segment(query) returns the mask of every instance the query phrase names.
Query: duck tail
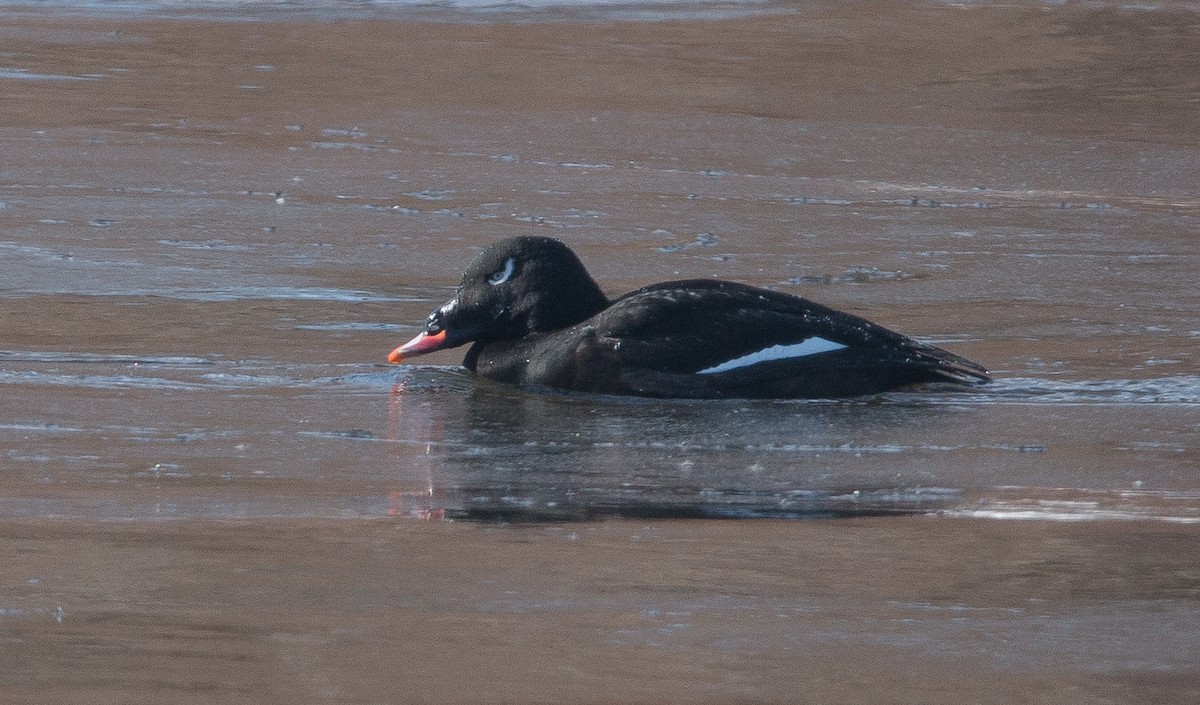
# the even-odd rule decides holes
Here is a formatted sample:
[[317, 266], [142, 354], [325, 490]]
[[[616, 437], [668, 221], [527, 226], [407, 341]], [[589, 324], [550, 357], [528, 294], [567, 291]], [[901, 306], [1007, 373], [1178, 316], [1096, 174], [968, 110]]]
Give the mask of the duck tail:
[[991, 377], [987, 369], [971, 360], [934, 346], [924, 345], [919, 349], [919, 361], [926, 367], [948, 381], [966, 384], [983, 384], [991, 381]]

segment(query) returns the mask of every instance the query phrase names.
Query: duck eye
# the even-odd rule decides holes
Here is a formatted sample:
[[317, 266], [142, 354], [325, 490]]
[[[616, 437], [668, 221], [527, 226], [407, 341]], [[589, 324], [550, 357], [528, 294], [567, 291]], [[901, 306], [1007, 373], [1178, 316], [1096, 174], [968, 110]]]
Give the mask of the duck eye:
[[515, 258], [511, 257], [505, 261], [503, 268], [494, 272], [487, 277], [487, 282], [491, 285], [496, 286], [507, 282], [511, 277], [515, 270]]

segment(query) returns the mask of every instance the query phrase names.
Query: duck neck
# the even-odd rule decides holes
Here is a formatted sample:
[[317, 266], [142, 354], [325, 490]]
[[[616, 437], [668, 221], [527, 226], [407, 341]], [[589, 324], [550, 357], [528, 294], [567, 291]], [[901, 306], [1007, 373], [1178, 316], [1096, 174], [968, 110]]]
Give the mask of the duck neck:
[[610, 303], [595, 281], [585, 274], [581, 277], [573, 278], [569, 286], [557, 286], [554, 291], [545, 293], [542, 299], [531, 313], [528, 322], [529, 332], [545, 332], [566, 328], [586, 320], [607, 308]]

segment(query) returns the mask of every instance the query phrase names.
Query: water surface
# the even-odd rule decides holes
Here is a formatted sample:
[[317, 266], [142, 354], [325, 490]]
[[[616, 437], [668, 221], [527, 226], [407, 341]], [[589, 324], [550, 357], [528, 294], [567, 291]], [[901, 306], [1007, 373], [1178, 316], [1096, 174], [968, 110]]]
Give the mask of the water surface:
[[[206, 8], [204, 18], [153, 11], [62, 15], [30, 7], [0, 19], [0, 550], [8, 567], [0, 593], [0, 695], [12, 701], [217, 702], [593, 702], [601, 691], [622, 702], [794, 702], [798, 691], [824, 702], [1195, 702], [1200, 539], [1200, 278], [1195, 111], [1198, 16], [1190, 5], [813, 4], [666, 22], [575, 16], [458, 19]], [[872, 319], [986, 364], [997, 381], [969, 392], [938, 389], [842, 401], [663, 401], [533, 392], [480, 381], [458, 368], [459, 350], [393, 368], [382, 360], [451, 294], [464, 263], [488, 242], [529, 232], [566, 240], [611, 294], [665, 279], [714, 275], [801, 295]]]

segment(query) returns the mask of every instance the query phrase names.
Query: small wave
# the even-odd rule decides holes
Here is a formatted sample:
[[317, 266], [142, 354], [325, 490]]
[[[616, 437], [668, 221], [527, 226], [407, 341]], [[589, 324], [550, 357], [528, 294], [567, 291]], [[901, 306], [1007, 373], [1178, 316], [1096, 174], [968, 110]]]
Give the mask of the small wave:
[[203, 385], [185, 381], [158, 377], [125, 375], [74, 375], [48, 374], [35, 371], [14, 372], [8, 371], [0, 371], [0, 384], [27, 384], [80, 387], [102, 389], [148, 389], [182, 391], [202, 389]]
[[1083, 521], [1116, 521], [1149, 520], [1171, 523], [1190, 524], [1200, 524], [1200, 517], [1192, 516], [1166, 516], [1137, 511], [1092, 509], [1084, 511], [1063, 511], [1038, 507], [993, 507], [989, 508], [962, 510], [952, 510], [944, 512], [945, 515], [972, 518], [1006, 520], [1027, 520], [1076, 522]]
[[[480, 388], [475, 377], [459, 366], [402, 366], [359, 364], [336, 365], [289, 364], [281, 375], [281, 366], [260, 360], [221, 363], [205, 358], [174, 356], [146, 356], [47, 352], [0, 351], [0, 363], [34, 363], [44, 366], [63, 364], [116, 365], [135, 373], [129, 374], [102, 374], [91, 370], [71, 373], [56, 369], [0, 369], [0, 384], [23, 384], [105, 389], [130, 388], [180, 391], [221, 389], [236, 390], [290, 389], [297, 390], [317, 390], [337, 388], [339, 392], [376, 394], [397, 391], [406, 393], [445, 392], [469, 393]], [[173, 378], [135, 372], [142, 365], [148, 370], [178, 368], [179, 376]], [[189, 368], [210, 368], [216, 366], [219, 370], [208, 372], [188, 372]], [[356, 370], [343, 374], [329, 374], [331, 368]]]
[[980, 519], [1057, 521], [1066, 522], [1101, 521], [1155, 521], [1184, 524], [1200, 524], [1200, 492], [1188, 490], [1109, 489], [1062, 488], [1008, 486], [995, 488], [986, 495], [960, 506], [940, 511], [943, 516]]
[[[1140, 380], [1097, 380], [1063, 381], [1034, 378], [1002, 378], [985, 385], [964, 390], [957, 386], [932, 387], [926, 390], [890, 393], [872, 397], [837, 400], [764, 400], [756, 402], [744, 400], [669, 400], [573, 393], [550, 389], [521, 389], [503, 386], [505, 393], [532, 394], [548, 398], [586, 399], [621, 405], [678, 404], [682, 406], [756, 403], [771, 404], [834, 406], [890, 401], [902, 404], [1063, 404], [1145, 404], [1200, 405], [1200, 376], [1184, 375]], [[471, 392], [492, 384], [472, 375], [459, 366], [403, 365], [397, 367], [378, 365], [380, 371], [307, 377], [303, 376], [257, 375], [252, 372], [207, 374], [205, 378], [224, 386], [357, 387], [373, 391], [385, 388], [411, 393], [427, 391]], [[796, 450], [889, 453], [913, 450], [906, 446], [811, 446], [787, 444], [777, 448], [763, 447], [757, 450]], [[1015, 448], [1023, 452], [1039, 450], [1031, 447]]]
[[65, 434], [72, 434], [83, 433], [86, 429], [75, 427], [70, 427], [48, 422], [49, 423], [0, 423], [0, 431], [10, 431], [24, 433]]
[[213, 250], [237, 252], [254, 252], [254, 246], [243, 243], [236, 243], [221, 239], [212, 239], [201, 241], [190, 241], [182, 240], [160, 239], [159, 244], [170, 247], [193, 250]]
[[[129, 374], [71, 374], [42, 370], [0, 370], [0, 384], [34, 383], [106, 388], [129, 387], [172, 389], [193, 389], [215, 386], [229, 388], [316, 388], [325, 387], [358, 388], [371, 392], [395, 388], [402, 392], [445, 391], [467, 393], [491, 386], [457, 366], [312, 365], [288, 364], [286, 374], [278, 374], [279, 366], [265, 360], [220, 362], [206, 357], [167, 355], [141, 355], [58, 351], [0, 350], [0, 363], [104, 365], [157, 368], [229, 367], [187, 380]], [[988, 384], [967, 388], [946, 386], [841, 400], [763, 400], [763, 404], [810, 404], [844, 406], [848, 404], [890, 402], [906, 405], [1028, 404], [1033, 405], [1151, 405], [1200, 406], [1200, 375], [1177, 375], [1142, 379], [1082, 380], [1061, 380], [1027, 377], [998, 378]], [[587, 398], [598, 402], [639, 405], [645, 403], [695, 405], [696, 400], [660, 400], [565, 393], [554, 390], [504, 389], [509, 393], [534, 394], [551, 397]], [[807, 450], [888, 453], [912, 450], [906, 447], [812, 447], [788, 445], [776, 449], [764, 447], [757, 450]], [[297, 326], [319, 330], [390, 330], [398, 327], [392, 324], [343, 322]], [[703, 404], [742, 404], [746, 400], [712, 400]], [[345, 374], [327, 374], [331, 366], [356, 370]]]
[[414, 330], [420, 328], [416, 325], [376, 322], [336, 322], [320, 324], [307, 324], [295, 325], [292, 329], [301, 330], [330, 331], [381, 331]]
[[[913, 391], [885, 393], [875, 396], [840, 399], [750, 400], [704, 400], [703, 404], [741, 404], [745, 403], [778, 404], [829, 405], [841, 406], [859, 403], [876, 403], [881, 400], [907, 404], [1147, 404], [1200, 405], [1200, 375], [1180, 375], [1136, 380], [1125, 379], [1069, 381], [1022, 377], [998, 378], [987, 384], [965, 388], [959, 385], [935, 385]], [[549, 396], [563, 396], [571, 398], [585, 398], [620, 404], [679, 404], [689, 406], [697, 404], [696, 400], [648, 399], [644, 398], [574, 393], [550, 389], [525, 389], [522, 393], [543, 393]], [[422, 368], [426, 374], [440, 372], [462, 372], [462, 368], [450, 366], [439, 367], [428, 366]], [[873, 450], [892, 452], [890, 447]], [[401, 369], [417, 369], [401, 365]]]
[[81, 76], [37, 73], [31, 72], [27, 69], [22, 68], [0, 67], [0, 79], [28, 80], [29, 81], [87, 81], [96, 80], [95, 76]]
[[242, 286], [229, 288], [215, 289], [150, 288], [106, 293], [136, 296], [154, 296], [179, 300], [209, 302], [228, 302], [246, 300], [290, 300], [387, 303], [401, 302], [410, 303], [426, 303], [431, 300], [427, 298], [384, 294], [368, 291], [313, 287], [300, 287], [278, 286], [268, 287]]
[[[1038, 378], [1000, 378], [968, 391], [931, 395], [926, 400], [933, 403], [944, 402], [953, 403], [1046, 404], [1147, 404], [1200, 405], [1200, 375], [1180, 375], [1176, 376], [1132, 380], [1128, 379], [1063, 381]], [[905, 394], [904, 399], [912, 400], [916, 395]]]
[[206, 358], [177, 356], [154, 356], [43, 351], [0, 351], [0, 362], [31, 362], [45, 364], [85, 363], [96, 364], [174, 365], [184, 366], [213, 365], [214, 361]]
[[304, 377], [273, 374], [255, 374], [247, 372], [219, 372], [202, 375], [204, 386], [237, 389], [286, 388], [292, 389], [316, 386], [319, 380]]
[[[334, 387], [350, 392], [357, 390], [373, 394], [383, 391], [399, 390], [408, 393], [454, 390], [460, 392], [467, 392], [477, 388], [470, 373], [459, 367], [423, 366], [402, 366], [398, 367], [377, 365], [378, 371], [316, 376], [292, 375], [282, 375], [274, 373], [234, 372], [219, 372], [202, 375], [203, 380], [212, 386], [240, 389], [268, 388], [319, 389]], [[317, 366], [291, 366], [292, 371], [301, 372], [308, 367], [317, 368]], [[361, 370], [362, 365], [347, 365]]]

